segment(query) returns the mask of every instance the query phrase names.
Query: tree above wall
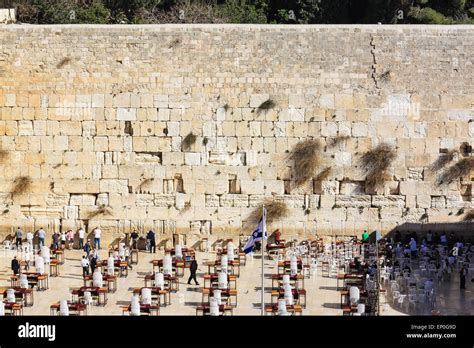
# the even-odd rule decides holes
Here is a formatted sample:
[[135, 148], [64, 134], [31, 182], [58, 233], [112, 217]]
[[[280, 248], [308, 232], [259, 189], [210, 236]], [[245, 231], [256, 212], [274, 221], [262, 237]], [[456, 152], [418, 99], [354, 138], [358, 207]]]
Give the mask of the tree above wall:
[[307, 0], [136, 0], [0, 0], [0, 7], [16, 7], [19, 22], [42, 24], [87, 23], [101, 23], [105, 24], [120, 23], [150, 24], [171, 23], [260, 23], [289, 24], [340, 24], [359, 23], [368, 24], [372, 23], [395, 24], [399, 23], [410, 24], [474, 24], [474, 0]]

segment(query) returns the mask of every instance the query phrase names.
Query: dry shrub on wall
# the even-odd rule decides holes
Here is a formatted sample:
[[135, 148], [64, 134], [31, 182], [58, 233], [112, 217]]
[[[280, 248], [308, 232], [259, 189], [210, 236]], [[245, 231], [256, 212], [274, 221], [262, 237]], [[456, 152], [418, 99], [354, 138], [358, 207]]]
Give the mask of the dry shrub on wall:
[[321, 171], [315, 178], [315, 180], [320, 181], [322, 181], [327, 179], [331, 173], [331, 168], [329, 167], [327, 167]]
[[30, 177], [26, 176], [21, 176], [23, 177], [18, 177], [14, 180], [13, 185], [11, 192], [12, 195], [20, 195], [25, 193], [29, 191], [31, 187], [32, 181]]
[[293, 177], [295, 182], [295, 186], [298, 187], [302, 185], [313, 177], [315, 171], [319, 166], [321, 161], [320, 156], [321, 145], [318, 141], [313, 139], [309, 139], [300, 142], [295, 145], [289, 156], [289, 158], [293, 165]]
[[98, 216], [111, 216], [113, 215], [112, 210], [104, 205], [102, 205], [96, 210], [91, 212], [88, 216], [88, 218], [89, 220], [94, 218]]
[[71, 58], [69, 57], [65, 57], [61, 59], [56, 66], [57, 69], [60, 69], [66, 65], [71, 62]]
[[188, 151], [195, 142], [197, 137], [191, 131], [182, 141], [182, 150], [184, 151]]
[[471, 222], [474, 221], [474, 209], [472, 209], [465, 213], [465, 214], [463, 218], [463, 221], [467, 222]]
[[389, 145], [385, 143], [382, 143], [373, 149], [367, 152], [361, 157], [360, 162], [361, 169], [363, 170], [366, 175], [366, 183], [371, 186], [376, 187], [381, 185], [387, 181], [391, 179], [388, 170], [391, 164], [396, 158], [396, 153], [394, 148]]
[[276, 105], [276, 104], [272, 99], [268, 99], [259, 105], [257, 109], [257, 114], [259, 114], [264, 111], [269, 110], [275, 107]]
[[267, 211], [266, 221], [268, 225], [269, 224], [279, 219], [284, 218], [289, 215], [289, 209], [285, 202], [279, 201], [275, 201], [269, 198], [267, 198], [253, 210], [247, 218], [245, 225], [246, 228], [254, 228], [260, 220], [262, 216], [262, 211], [263, 205]]
[[468, 157], [470, 158], [465, 158], [454, 164], [445, 171], [438, 177], [437, 184], [441, 186], [442, 185], [448, 185], [463, 176], [469, 175], [472, 170], [474, 170], [474, 157]]
[[433, 172], [439, 171], [440, 170], [453, 160], [455, 156], [458, 152], [455, 150], [451, 150], [444, 154], [440, 154], [440, 155], [436, 161], [431, 165], [429, 169]]

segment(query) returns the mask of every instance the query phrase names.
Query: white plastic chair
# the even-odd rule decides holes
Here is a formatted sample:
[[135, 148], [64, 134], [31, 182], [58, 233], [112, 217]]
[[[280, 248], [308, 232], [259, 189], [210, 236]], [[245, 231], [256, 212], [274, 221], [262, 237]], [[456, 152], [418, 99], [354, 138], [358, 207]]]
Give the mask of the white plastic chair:
[[161, 289], [164, 289], [165, 287], [164, 278], [164, 274], [159, 272], [155, 272], [155, 278], [154, 283], [156, 288], [157, 287]]
[[93, 286], [98, 287], [103, 287], [103, 278], [101, 273], [97, 268], [93, 274]]
[[223, 291], [219, 290], [214, 290], [213, 295], [214, 299], [217, 301], [218, 305], [221, 305], [221, 302], [222, 298], [221, 293]]
[[287, 316], [291, 314], [287, 311], [286, 301], [285, 299], [282, 299], [278, 300], [278, 315], [281, 316]]
[[7, 289], [7, 302], [14, 303], [16, 302], [15, 294], [15, 290], [13, 289]]
[[358, 287], [352, 286], [349, 290], [349, 296], [351, 304], [355, 304], [359, 301], [360, 297], [360, 291]]
[[90, 291], [85, 291], [84, 294], [84, 304], [88, 306], [92, 304], [93, 302], [93, 300], [92, 295]]
[[139, 299], [138, 295], [133, 295], [131, 299], [131, 308], [130, 315], [135, 316], [140, 316], [140, 306]]
[[218, 288], [221, 289], [227, 289], [228, 287], [228, 278], [226, 273], [222, 272], [220, 272], [218, 276]]
[[165, 275], [170, 274], [172, 274], [172, 259], [170, 255], [165, 255], [163, 261], [163, 272]]
[[20, 277], [20, 287], [23, 288], [27, 288], [29, 287], [28, 278], [27, 280], [27, 275], [25, 274], [21, 274]]
[[145, 304], [151, 305], [152, 301], [151, 289], [147, 288], [142, 288], [141, 293], [142, 303]]
[[67, 300], [61, 300], [60, 303], [60, 316], [69, 316], [69, 309], [68, 305]]
[[217, 299], [213, 298], [210, 298], [210, 315], [213, 316], [219, 316], [219, 305]]

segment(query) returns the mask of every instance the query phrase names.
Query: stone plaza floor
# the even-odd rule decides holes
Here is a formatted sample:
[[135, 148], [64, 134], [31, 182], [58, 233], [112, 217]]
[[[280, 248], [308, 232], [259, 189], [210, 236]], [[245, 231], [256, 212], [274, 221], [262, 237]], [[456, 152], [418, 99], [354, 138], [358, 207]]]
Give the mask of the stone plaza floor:
[[[49, 277], [49, 289], [45, 291], [34, 291], [34, 306], [24, 308], [24, 315], [50, 315], [50, 305], [59, 301], [71, 299], [70, 289], [83, 286], [82, 269], [80, 263], [83, 252], [78, 250], [65, 250], [65, 263], [60, 266], [60, 277]], [[152, 272], [151, 260], [164, 258], [164, 250], [157, 250], [157, 254], [151, 254], [144, 252], [139, 252], [139, 263], [132, 268], [126, 278], [117, 277], [117, 292], [108, 294], [108, 303], [104, 306], [91, 306], [88, 311], [88, 315], [122, 315], [122, 306], [129, 303], [132, 295], [131, 289], [137, 287], [143, 287], [145, 274]], [[304, 283], [307, 294], [307, 304], [303, 311], [303, 315], [343, 315], [340, 306], [340, 294], [336, 287], [337, 281], [335, 277], [322, 277], [318, 267], [317, 274], [305, 279]], [[185, 270], [184, 276], [179, 279], [179, 290], [171, 295], [171, 305], [161, 307], [160, 315], [196, 315], [196, 306], [200, 304], [202, 298], [201, 289], [203, 285], [203, 274], [207, 272], [207, 266], [203, 263], [209, 260], [215, 260], [216, 256], [214, 252], [206, 253], [197, 251], [196, 256], [199, 266], [197, 274], [200, 285], [188, 285], [189, 270]], [[246, 266], [241, 266], [240, 275], [237, 281], [238, 305], [234, 310], [234, 315], [260, 315], [261, 281], [261, 256], [252, 257], [248, 256]], [[474, 315], [474, 283], [467, 281], [467, 290], [461, 291], [459, 287], [459, 280], [456, 271], [452, 279], [442, 282], [438, 285], [437, 308], [441, 315]], [[0, 288], [6, 288], [10, 286], [10, 269], [11, 255], [0, 255]], [[265, 259], [265, 302], [270, 303], [270, 293], [271, 281], [268, 277], [272, 274], [276, 274], [276, 260]], [[390, 295], [385, 305], [382, 300], [381, 315], [403, 315], [408, 314], [406, 305], [402, 310], [392, 303]], [[429, 315], [431, 311], [425, 308], [419, 308], [408, 313]], [[100, 259], [106, 259], [108, 255], [107, 250], [100, 250]], [[35, 271], [33, 266], [30, 270]]]

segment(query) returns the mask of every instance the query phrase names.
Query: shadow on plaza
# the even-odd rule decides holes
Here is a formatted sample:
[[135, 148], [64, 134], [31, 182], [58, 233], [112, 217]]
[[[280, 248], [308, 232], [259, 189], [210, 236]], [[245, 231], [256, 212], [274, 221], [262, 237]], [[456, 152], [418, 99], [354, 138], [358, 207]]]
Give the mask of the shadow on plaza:
[[[438, 289], [435, 308], [433, 308], [427, 303], [419, 303], [418, 306], [409, 306], [407, 297], [402, 305], [397, 304], [393, 299], [389, 291], [387, 291], [386, 303], [384, 304], [402, 313], [410, 315], [428, 315], [432, 314], [432, 310], [439, 310], [441, 313], [446, 312], [451, 315], [457, 315], [456, 311], [450, 307], [462, 306], [463, 293], [459, 293], [459, 284], [458, 269], [454, 269], [451, 274], [444, 274], [437, 285]], [[461, 221], [459, 222], [431, 223], [425, 223], [407, 222], [397, 226], [388, 232], [384, 238], [391, 238], [395, 241], [396, 232], [399, 231], [401, 235], [401, 244], [407, 244], [410, 238], [410, 234], [414, 232], [417, 234], [419, 245], [429, 231], [439, 236], [444, 232], [448, 237], [453, 232], [455, 236], [455, 240], [448, 240], [449, 247], [462, 236], [465, 242], [473, 244], [474, 240], [474, 221]], [[370, 234], [370, 241], [375, 243], [375, 231]], [[387, 281], [386, 288], [389, 286]]]

